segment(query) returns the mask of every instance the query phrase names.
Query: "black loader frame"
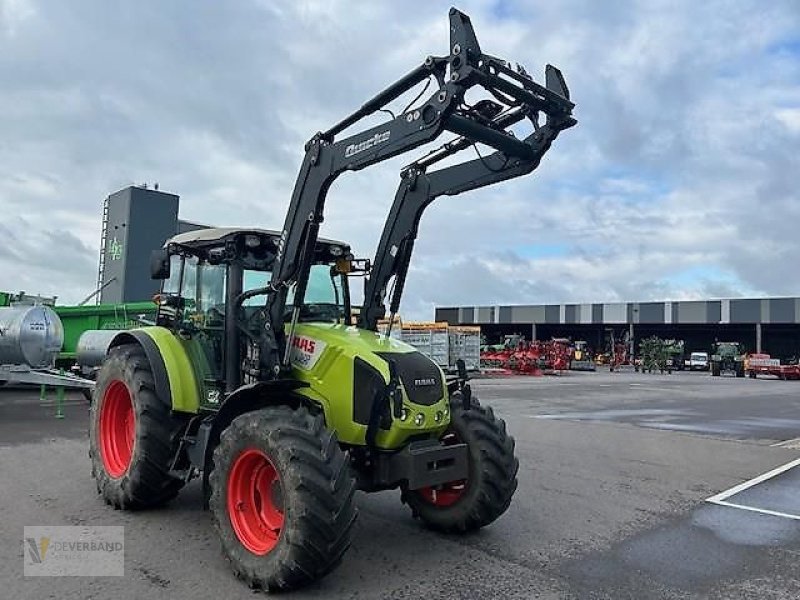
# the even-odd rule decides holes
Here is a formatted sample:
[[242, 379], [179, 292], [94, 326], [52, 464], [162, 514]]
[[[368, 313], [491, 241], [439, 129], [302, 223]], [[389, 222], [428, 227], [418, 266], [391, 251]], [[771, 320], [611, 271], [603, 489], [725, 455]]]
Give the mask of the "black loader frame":
[[[305, 294], [328, 189], [341, 172], [363, 169], [430, 142], [447, 130], [460, 136], [405, 168], [365, 289], [365, 301], [359, 325], [372, 330], [385, 311], [383, 304], [389, 280], [396, 279], [389, 311], [397, 312], [422, 212], [437, 196], [453, 195], [532, 172], [559, 132], [576, 124], [567, 87], [559, 70], [547, 65], [545, 87], [535, 83], [522, 67], [513, 68], [504, 61], [482, 53], [468, 16], [453, 8], [449, 13], [450, 31], [450, 55], [442, 57], [429, 56], [424, 63], [394, 83], [330, 129], [316, 134], [308, 143], [282, 231], [267, 293], [266, 318], [260, 340], [260, 380], [280, 379], [289, 368], [289, 352]], [[407, 110], [390, 121], [338, 140], [339, 134], [433, 76], [439, 87], [419, 107]], [[429, 173], [426, 168], [479, 142], [496, 150], [492, 154]], [[474, 86], [481, 86], [498, 101], [483, 100], [471, 106], [465, 104], [465, 93]], [[288, 333], [284, 334], [284, 314], [288, 289], [295, 285], [294, 308]], [[508, 128], [527, 118], [535, 129], [527, 138], [518, 140]], [[543, 125], [539, 122], [540, 112], [547, 116]]]

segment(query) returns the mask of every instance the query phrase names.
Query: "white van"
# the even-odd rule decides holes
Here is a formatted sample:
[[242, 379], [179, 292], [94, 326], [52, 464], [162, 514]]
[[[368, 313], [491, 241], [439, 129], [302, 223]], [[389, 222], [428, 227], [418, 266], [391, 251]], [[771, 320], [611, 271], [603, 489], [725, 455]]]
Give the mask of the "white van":
[[685, 361], [685, 366], [690, 370], [708, 370], [709, 366], [709, 355], [705, 352], [692, 352], [689, 359]]

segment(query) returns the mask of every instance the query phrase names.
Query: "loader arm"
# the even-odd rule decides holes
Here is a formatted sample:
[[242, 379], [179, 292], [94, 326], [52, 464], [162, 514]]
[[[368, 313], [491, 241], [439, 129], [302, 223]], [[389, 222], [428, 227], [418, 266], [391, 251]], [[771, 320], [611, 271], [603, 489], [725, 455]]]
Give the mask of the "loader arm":
[[[376, 331], [378, 320], [385, 316], [385, 301], [389, 284], [394, 279], [389, 309], [392, 316], [398, 312], [419, 225], [424, 211], [436, 198], [446, 195], [451, 196], [528, 174], [537, 168], [542, 158], [562, 130], [576, 123], [570, 116], [550, 119], [522, 141], [531, 147], [530, 157], [511, 159], [501, 151], [429, 173], [425, 168], [471, 146], [472, 142], [464, 137], [454, 140], [426, 157], [406, 167], [401, 174], [401, 181], [383, 231], [364, 290], [364, 305], [361, 313], [359, 327]], [[503, 129], [526, 117], [524, 109], [516, 109], [493, 120], [495, 125]], [[548, 75], [555, 67], [547, 66]], [[565, 85], [562, 91], [568, 95]]]
[[[485, 161], [507, 170], [508, 175], [499, 180], [529, 172], [538, 163], [544, 138], [519, 140], [503, 127], [510, 125], [498, 116], [512, 110], [519, 112], [518, 120], [529, 117], [537, 127], [539, 111], [545, 113], [551, 129], [557, 132], [576, 123], [570, 116], [573, 107], [560, 74], [554, 69], [548, 69], [546, 87], [536, 84], [521, 67], [514, 71], [503, 61], [482, 53], [469, 18], [457, 9], [449, 11], [450, 31], [449, 55], [444, 57], [429, 56], [424, 63], [387, 88], [329, 130], [318, 133], [306, 144], [306, 153], [297, 179], [281, 234], [267, 294], [265, 321], [260, 338], [260, 379], [278, 378], [289, 366], [289, 351], [303, 302], [328, 190], [333, 181], [344, 171], [357, 171], [418, 147], [435, 139], [446, 130], [461, 136], [461, 144], [483, 143], [498, 151]], [[337, 136], [432, 76], [439, 86], [418, 108], [410, 108], [387, 122], [337, 140]], [[473, 161], [454, 168], [450, 181], [437, 179], [432, 198], [445, 193], [452, 194], [493, 183], [496, 173], [491, 169], [470, 173], [476, 166]], [[501, 103], [486, 100], [480, 107], [464, 105], [465, 92], [478, 85]], [[288, 289], [294, 288], [294, 306], [288, 333], [284, 335], [284, 317]], [[423, 167], [430, 163], [424, 159], [415, 163]]]

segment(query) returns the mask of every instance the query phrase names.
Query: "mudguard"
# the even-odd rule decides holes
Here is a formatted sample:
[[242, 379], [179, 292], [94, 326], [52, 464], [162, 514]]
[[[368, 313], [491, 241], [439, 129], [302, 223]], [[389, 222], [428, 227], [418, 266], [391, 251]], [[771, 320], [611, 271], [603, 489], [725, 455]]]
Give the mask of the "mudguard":
[[178, 338], [169, 329], [153, 326], [120, 332], [111, 342], [109, 349], [124, 344], [135, 343], [142, 347], [150, 362], [153, 372], [157, 394], [164, 402], [170, 402], [173, 411], [194, 414], [198, 413], [200, 404], [201, 390], [187, 350]]

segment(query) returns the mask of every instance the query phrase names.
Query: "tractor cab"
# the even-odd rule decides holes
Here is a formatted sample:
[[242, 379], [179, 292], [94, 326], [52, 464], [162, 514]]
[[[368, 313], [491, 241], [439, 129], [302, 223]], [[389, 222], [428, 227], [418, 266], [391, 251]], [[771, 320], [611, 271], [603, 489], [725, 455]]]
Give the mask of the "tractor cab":
[[[158, 301], [159, 306], [180, 309], [182, 322], [197, 324], [214, 323], [224, 319], [226, 300], [244, 294], [239, 303], [243, 307], [252, 308], [263, 305], [279, 243], [279, 232], [259, 229], [214, 228], [193, 231], [177, 235], [167, 241], [162, 249], [155, 252], [153, 257], [152, 274], [155, 279], [164, 279]], [[358, 261], [354, 260], [347, 243], [319, 238], [310, 274], [308, 289], [301, 312], [301, 320], [346, 321], [350, 311], [347, 275], [358, 268]], [[168, 322], [175, 311], [163, 310], [158, 313]], [[293, 306], [293, 290], [289, 289], [287, 306]]]
[[[161, 290], [155, 299], [158, 306], [156, 323], [173, 331], [185, 342], [191, 341], [200, 353], [209, 394], [213, 397], [227, 387], [229, 391], [248, 378], [240, 373], [241, 359], [258, 351], [256, 345], [241, 342], [248, 339], [256, 340], [266, 321], [265, 306], [274, 263], [280, 241], [280, 232], [261, 229], [223, 228], [209, 228], [182, 233], [169, 239], [162, 248], [154, 252], [151, 261], [151, 276], [162, 281]], [[299, 312], [299, 323], [347, 324], [352, 320], [348, 276], [363, 273], [369, 266], [368, 261], [358, 261], [353, 258], [348, 244], [332, 240], [318, 239], [304, 300]], [[290, 321], [294, 307], [294, 290], [288, 289], [284, 320]], [[226, 371], [226, 352], [231, 372]], [[250, 371], [258, 366], [253, 364]]]

